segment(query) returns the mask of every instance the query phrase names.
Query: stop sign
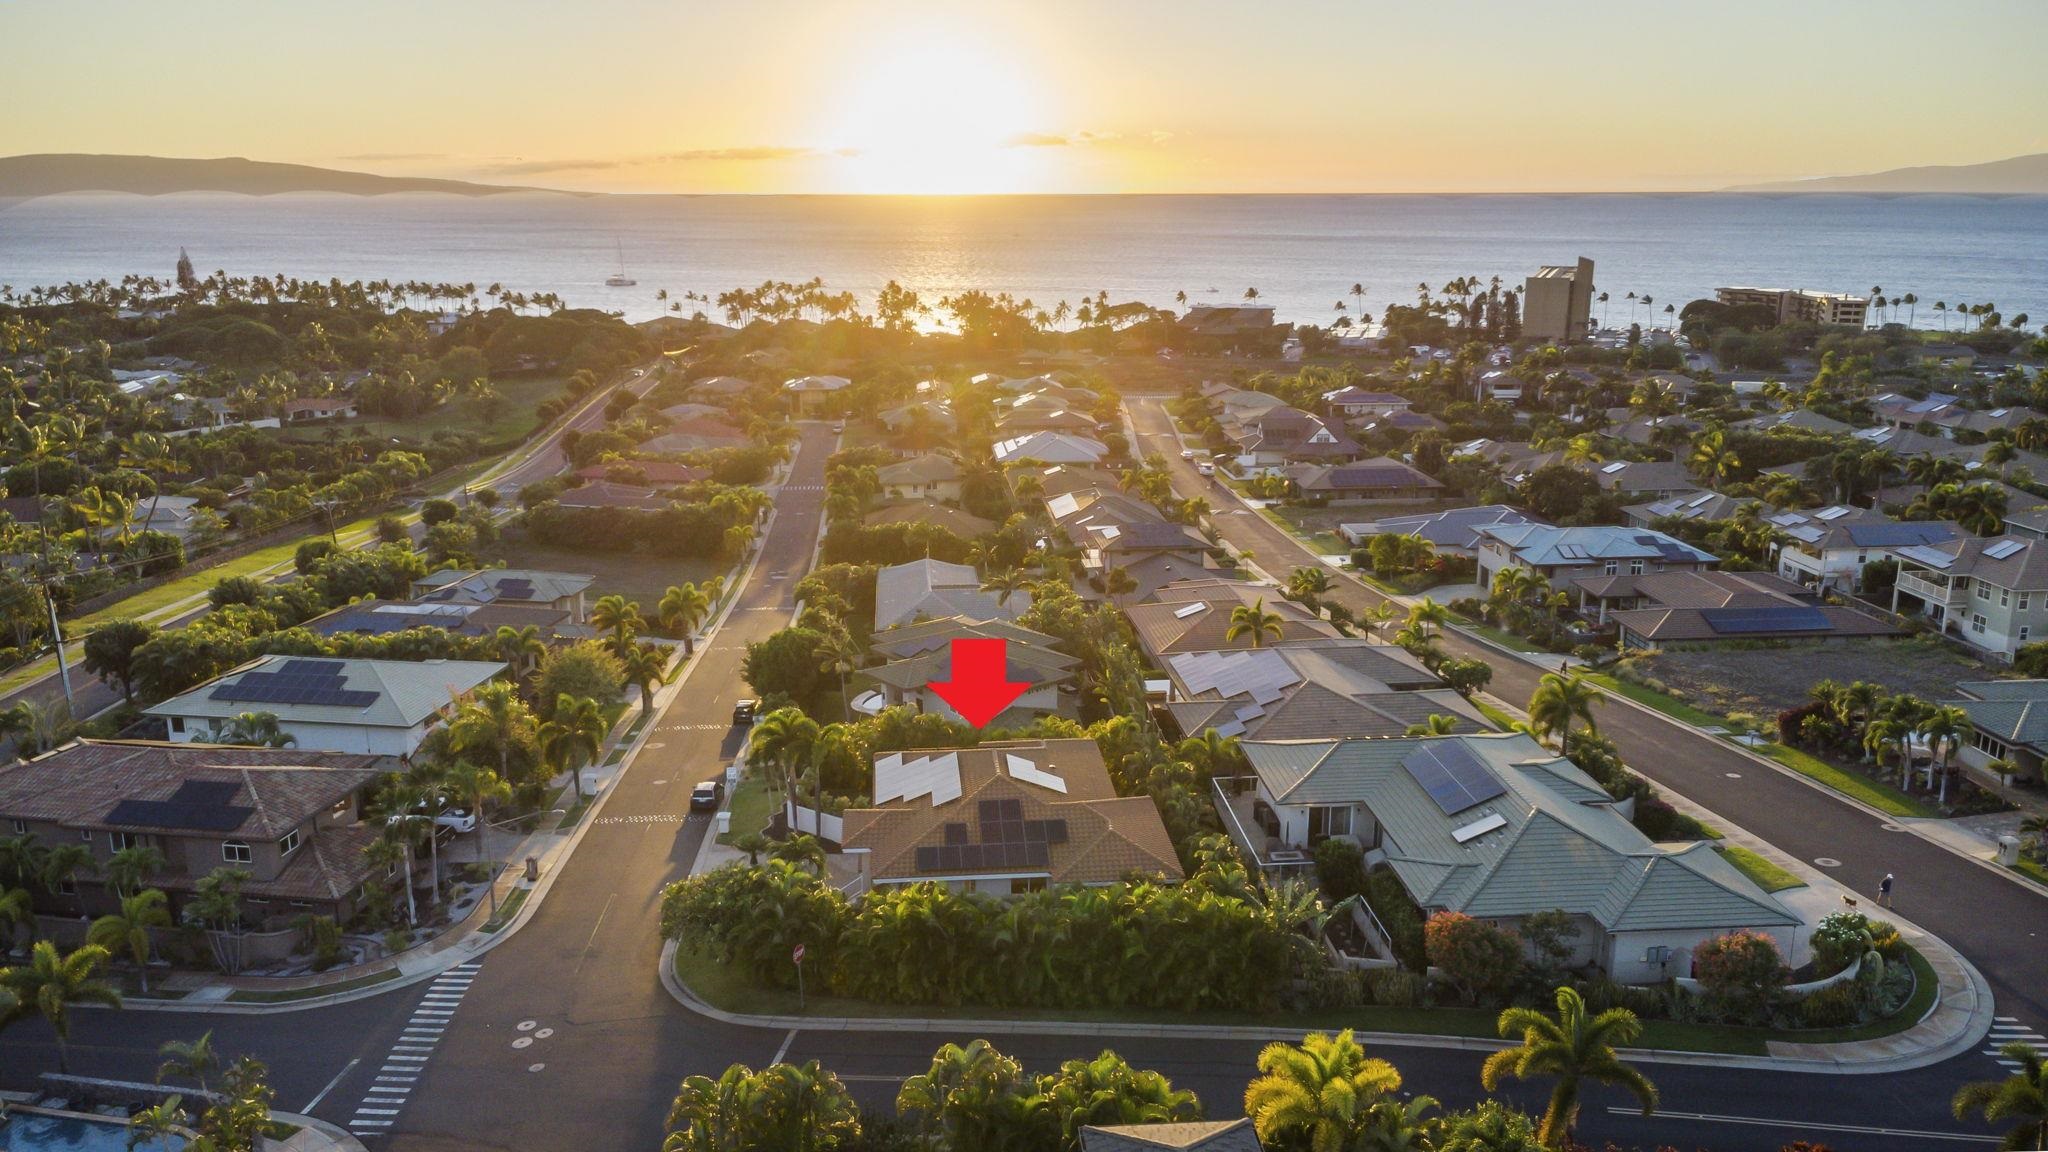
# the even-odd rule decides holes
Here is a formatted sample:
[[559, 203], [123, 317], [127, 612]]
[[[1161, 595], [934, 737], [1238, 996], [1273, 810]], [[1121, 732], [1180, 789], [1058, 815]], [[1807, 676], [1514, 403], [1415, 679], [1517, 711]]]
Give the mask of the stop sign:
[[792, 957], [794, 963], [800, 964], [804, 957], [805, 953], [805, 946], [800, 943], [793, 950]]

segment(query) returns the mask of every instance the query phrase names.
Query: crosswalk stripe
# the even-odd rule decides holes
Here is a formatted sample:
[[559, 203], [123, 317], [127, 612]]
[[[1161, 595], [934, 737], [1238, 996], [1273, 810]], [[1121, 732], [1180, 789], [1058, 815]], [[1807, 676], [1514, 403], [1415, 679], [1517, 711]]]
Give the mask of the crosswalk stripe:
[[418, 1078], [414, 1076], [391, 1076], [381, 1075], [374, 1078], [378, 1081], [387, 1082], [392, 1082], [415, 1083]]
[[356, 1115], [383, 1116], [395, 1116], [399, 1114], [399, 1110], [392, 1110], [374, 1109], [359, 1107], [356, 1111]]

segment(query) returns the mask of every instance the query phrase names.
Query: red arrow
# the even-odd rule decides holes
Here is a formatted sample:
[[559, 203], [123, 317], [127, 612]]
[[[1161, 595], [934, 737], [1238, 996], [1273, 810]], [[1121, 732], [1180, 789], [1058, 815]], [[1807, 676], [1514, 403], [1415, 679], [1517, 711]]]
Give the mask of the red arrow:
[[1007, 681], [1007, 639], [957, 638], [951, 641], [951, 681], [929, 681], [927, 687], [941, 697], [968, 723], [978, 728], [985, 727], [1031, 687], [1029, 683]]

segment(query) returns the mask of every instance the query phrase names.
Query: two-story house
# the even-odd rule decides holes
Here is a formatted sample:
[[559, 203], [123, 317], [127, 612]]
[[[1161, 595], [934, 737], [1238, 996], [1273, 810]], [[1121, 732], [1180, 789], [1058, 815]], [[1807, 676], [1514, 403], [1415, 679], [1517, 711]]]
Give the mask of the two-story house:
[[1785, 535], [1778, 549], [1778, 576], [1821, 590], [1861, 590], [1863, 566], [1903, 546], [1939, 544], [1965, 535], [1955, 524], [1939, 521], [1894, 521], [1873, 510], [1838, 505], [1812, 511], [1786, 510], [1766, 518]]
[[[364, 855], [381, 829], [361, 822], [362, 800], [385, 774], [375, 757], [303, 750], [169, 744], [158, 742], [78, 740], [27, 761], [0, 767], [0, 831], [48, 845], [83, 844], [101, 867], [123, 848], [151, 847], [163, 854], [164, 868], [146, 882], [170, 896], [174, 918], [202, 878], [223, 866], [250, 874], [241, 892], [247, 920], [258, 927], [280, 927], [299, 914], [327, 915], [347, 924], [370, 890], [396, 878]], [[35, 890], [37, 911], [70, 919], [118, 911], [121, 896], [106, 883], [103, 868], [74, 875], [53, 891]]]
[[2007, 535], [1994, 538], [1961, 537], [1941, 543], [1903, 546], [1891, 551], [1901, 565], [1893, 593], [1893, 611], [1920, 614], [1938, 624], [1942, 631], [1996, 658], [2009, 661], [2019, 648], [2043, 636], [2048, 626], [2048, 542]]
[[1637, 575], [1667, 571], [1697, 571], [1714, 565], [1718, 558], [1678, 539], [1654, 530], [1603, 526], [1581, 527], [1555, 527], [1533, 523], [1478, 526], [1475, 554], [1480, 587], [1490, 587], [1496, 574], [1507, 567], [1522, 567], [1540, 574], [1556, 591], [1573, 592], [1575, 579], [1592, 576]]
[[953, 681], [952, 641], [956, 640], [993, 639], [1005, 642], [1005, 680], [1029, 686], [1004, 712], [985, 726], [1015, 727], [1047, 714], [1075, 716], [1077, 700], [1072, 693], [1078, 659], [1055, 650], [1055, 638], [1006, 621], [974, 621], [954, 617], [900, 625], [873, 634], [873, 650], [887, 660], [878, 666], [859, 670], [858, 677], [874, 682], [879, 699], [871, 701], [874, 710], [908, 704], [921, 713], [933, 713], [958, 722], [960, 715], [931, 685]]
[[1410, 410], [1413, 401], [1397, 394], [1368, 390], [1352, 386], [1322, 394], [1322, 398], [1330, 415], [1344, 421], [1361, 417], [1383, 417]]

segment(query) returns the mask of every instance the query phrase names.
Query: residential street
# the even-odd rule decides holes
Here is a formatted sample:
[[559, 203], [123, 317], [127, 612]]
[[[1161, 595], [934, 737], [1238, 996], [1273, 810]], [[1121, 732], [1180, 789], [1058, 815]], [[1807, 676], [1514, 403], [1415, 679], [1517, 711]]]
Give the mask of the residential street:
[[[1950, 942], [1979, 968], [1993, 987], [1999, 1015], [2017, 1017], [2039, 1030], [2048, 1025], [2048, 988], [2040, 979], [2042, 949], [2048, 945], [2048, 898], [2029, 886], [1941, 848], [1788, 773], [1765, 767], [1728, 744], [1663, 717], [1609, 698], [1597, 711], [1600, 732], [1615, 741], [1628, 766], [1803, 859], [1840, 861], [1828, 871], [1875, 906], [1877, 881], [1888, 872], [1896, 874], [1895, 903], [1901, 914]], [[1182, 460], [1162, 399], [1147, 397], [1129, 402], [1142, 453], [1163, 456], [1182, 495], [1203, 494], [1215, 507], [1214, 523], [1225, 540], [1254, 554], [1257, 564], [1280, 579], [1297, 566], [1321, 564], [1296, 538], [1242, 504], [1228, 488], [1198, 475], [1190, 462]], [[1533, 694], [1544, 668], [1451, 631], [1440, 642], [1454, 655], [1484, 659], [1495, 669], [1489, 693], [1519, 705]], [[1359, 611], [1385, 598], [1353, 578], [1338, 575], [1330, 599]]]
[[[819, 527], [823, 468], [833, 437], [809, 425], [757, 565], [732, 614], [663, 709], [644, 749], [623, 775], [531, 921], [464, 974], [338, 1007], [269, 1015], [83, 1010], [75, 1014], [72, 1063], [80, 1074], [149, 1079], [157, 1043], [211, 1029], [225, 1053], [251, 1052], [270, 1063], [281, 1109], [302, 1110], [346, 1127], [385, 1085], [410, 1089], [404, 1102], [388, 1106], [391, 1136], [365, 1136], [377, 1152], [493, 1149], [645, 1152], [658, 1147], [669, 1102], [681, 1076], [717, 1072], [731, 1062], [820, 1059], [872, 1105], [888, 1108], [901, 1078], [923, 1070], [939, 1043], [983, 1034], [979, 1029], [939, 1032], [774, 1031], [734, 1027], [695, 1015], [672, 1000], [657, 978], [659, 888], [686, 870], [710, 822], [687, 815], [689, 786], [721, 771], [739, 744], [730, 706], [748, 692], [737, 673], [744, 646], [786, 624]], [[1803, 1134], [1844, 1149], [1896, 1152], [1982, 1143], [1947, 1117], [1947, 1100], [1957, 1082], [1998, 1073], [1990, 1059], [1972, 1056], [1884, 1079], [1781, 1074], [1659, 1063], [1644, 1068], [1661, 1086], [1666, 1114], [1649, 1120], [1604, 1112], [1625, 1098], [1600, 1091], [1589, 1097], [1583, 1135], [1632, 1143], [1768, 1152]], [[1035, 1071], [1110, 1047], [1200, 1093], [1213, 1117], [1237, 1114], [1259, 1045], [1251, 1041], [1105, 1040], [1084, 1028], [1069, 1036], [990, 1036]], [[1865, 829], [1872, 846], [1919, 846], [1935, 856], [1894, 867], [1909, 882], [1918, 869], [1988, 903], [1993, 924], [2021, 937], [2041, 924], [2038, 899], [1908, 836]], [[1370, 1043], [1403, 1070], [1408, 1088], [1459, 1105], [1477, 1099], [1480, 1052]], [[1787, 822], [1806, 828], [1852, 827], [1861, 815], [1793, 783], [1795, 791], [1696, 797], [1809, 856], [1801, 828], [1784, 829], [1738, 803], [1747, 794], [1790, 808]], [[0, 1088], [24, 1087], [29, 1068], [55, 1066], [47, 1028], [30, 1020], [0, 1036]], [[1646, 765], [1653, 775], [1693, 772], [1714, 753], [1711, 742], [1676, 731]], [[1228, 536], [1272, 563], [1284, 541], [1255, 536], [1260, 516], [1219, 516]], [[1900, 888], [1904, 911], [1945, 933], [1937, 893], [1910, 882]], [[1951, 939], [1993, 969], [2008, 945], [1990, 928]], [[1602, 723], [1633, 750], [1638, 719], [1611, 705]], [[439, 1036], [423, 1057], [398, 1056], [409, 1031]], [[1542, 1083], [1506, 1092], [1525, 1106], [1540, 1102]], [[1744, 780], [1757, 787], [1770, 775], [1741, 760]], [[1513, 698], [1512, 670], [1502, 666], [1495, 688]], [[1844, 1126], [1840, 1131], [1805, 1128], [1814, 1119]], [[2039, 971], [2015, 961], [2005, 972]], [[1854, 844], [1831, 853], [1853, 860]]]

